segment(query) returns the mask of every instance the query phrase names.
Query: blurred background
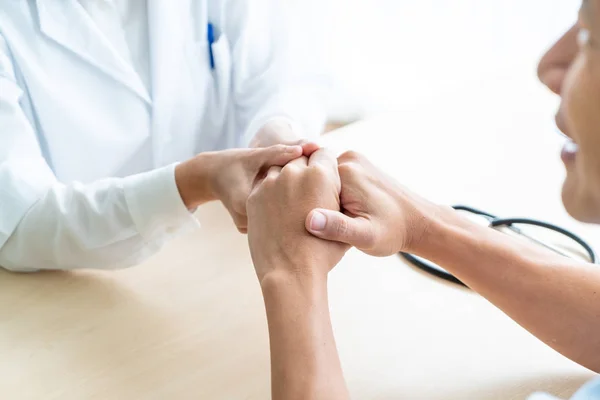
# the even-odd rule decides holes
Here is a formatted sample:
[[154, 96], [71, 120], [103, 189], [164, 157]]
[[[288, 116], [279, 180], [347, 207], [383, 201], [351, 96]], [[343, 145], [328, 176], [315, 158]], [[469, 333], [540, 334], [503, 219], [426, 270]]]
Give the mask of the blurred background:
[[[385, 112], [392, 112], [427, 106], [435, 96], [437, 105], [467, 97], [480, 96], [491, 91], [522, 90], [517, 96], [525, 96], [529, 90], [543, 90], [536, 80], [536, 65], [542, 54], [576, 19], [581, 0], [499, 0], [493, 1], [471, 0], [329, 0], [331, 8], [330, 34], [332, 38], [329, 62], [334, 76], [334, 90], [330, 113], [330, 121], [343, 123]], [[549, 104], [549, 117], [554, 113], [553, 106]]]

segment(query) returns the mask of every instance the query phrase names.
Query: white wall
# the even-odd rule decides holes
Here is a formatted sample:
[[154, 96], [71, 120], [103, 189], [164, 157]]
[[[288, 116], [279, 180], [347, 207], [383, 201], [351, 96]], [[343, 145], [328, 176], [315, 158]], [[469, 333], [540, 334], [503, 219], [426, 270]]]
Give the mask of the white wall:
[[450, 102], [452, 97], [480, 90], [499, 90], [518, 87], [515, 82], [532, 82], [535, 78], [536, 63], [547, 47], [575, 20], [580, 0], [331, 0], [333, 7], [331, 64], [335, 79], [335, 90], [331, 113], [334, 118], [348, 119], [354, 116], [366, 116], [387, 111], [392, 111], [429, 104], [431, 96], [447, 98]]

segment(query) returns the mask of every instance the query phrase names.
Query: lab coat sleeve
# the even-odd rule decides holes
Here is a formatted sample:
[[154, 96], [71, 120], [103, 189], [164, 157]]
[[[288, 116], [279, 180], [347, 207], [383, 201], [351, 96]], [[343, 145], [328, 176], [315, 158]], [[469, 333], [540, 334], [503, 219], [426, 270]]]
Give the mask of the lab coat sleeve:
[[325, 121], [331, 84], [328, 57], [329, 51], [328, 44], [329, 2], [316, 0], [294, 1], [264, 0], [230, 0], [225, 2], [224, 19], [225, 32], [230, 43], [232, 58], [232, 93], [237, 131], [243, 135], [242, 145], [247, 145], [259, 129], [269, 120], [275, 118], [286, 118], [300, 136], [314, 139], [322, 132]]
[[66, 185], [58, 182], [42, 155], [35, 132], [20, 106], [20, 100], [23, 93], [16, 80], [15, 73], [7, 48], [0, 35], [0, 266], [15, 271], [31, 271], [45, 269], [108, 268], [121, 268], [137, 264], [155, 252], [169, 239], [181, 232], [197, 226], [197, 222], [185, 207], [179, 195], [175, 182], [174, 165], [145, 173], [120, 179], [105, 179], [85, 185], [76, 183]]
[[[121, 179], [105, 179], [86, 185], [76, 183], [68, 185], [55, 183], [39, 198], [25, 214], [13, 233], [0, 250], [0, 265], [12, 271], [27, 271], [47, 269], [70, 269], [87, 268], [110, 269], [124, 268], [138, 264], [159, 250], [163, 244], [175, 236], [198, 226], [197, 221], [183, 205], [174, 180], [174, 165]], [[21, 201], [17, 199], [11, 208], [18, 208]], [[18, 170], [13, 174], [18, 177]]]

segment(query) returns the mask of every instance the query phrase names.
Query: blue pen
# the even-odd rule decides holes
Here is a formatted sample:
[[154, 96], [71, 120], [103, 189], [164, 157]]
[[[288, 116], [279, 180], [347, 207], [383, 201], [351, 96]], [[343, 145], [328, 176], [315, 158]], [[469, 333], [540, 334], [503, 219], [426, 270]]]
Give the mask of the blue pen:
[[208, 23], [207, 30], [207, 36], [209, 52], [210, 61], [210, 65], [211, 69], [215, 69], [215, 64], [213, 51], [212, 46], [214, 42], [215, 38], [214, 37], [214, 29], [212, 23]]

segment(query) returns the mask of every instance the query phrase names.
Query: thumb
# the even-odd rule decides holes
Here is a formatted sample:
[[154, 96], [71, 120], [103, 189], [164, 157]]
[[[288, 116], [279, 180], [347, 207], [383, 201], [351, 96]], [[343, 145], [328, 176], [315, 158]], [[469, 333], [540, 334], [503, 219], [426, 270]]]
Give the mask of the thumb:
[[303, 148], [299, 145], [287, 146], [289, 145], [276, 145], [267, 148], [261, 149], [261, 154], [259, 158], [262, 165], [262, 167], [281, 166], [285, 166], [289, 162], [298, 158], [303, 155]]
[[362, 217], [350, 217], [340, 212], [322, 209], [315, 209], [310, 212], [306, 219], [305, 224], [307, 231], [317, 237], [328, 240], [346, 243], [361, 249], [367, 249], [372, 247], [374, 243], [374, 236], [371, 224], [368, 220]]

